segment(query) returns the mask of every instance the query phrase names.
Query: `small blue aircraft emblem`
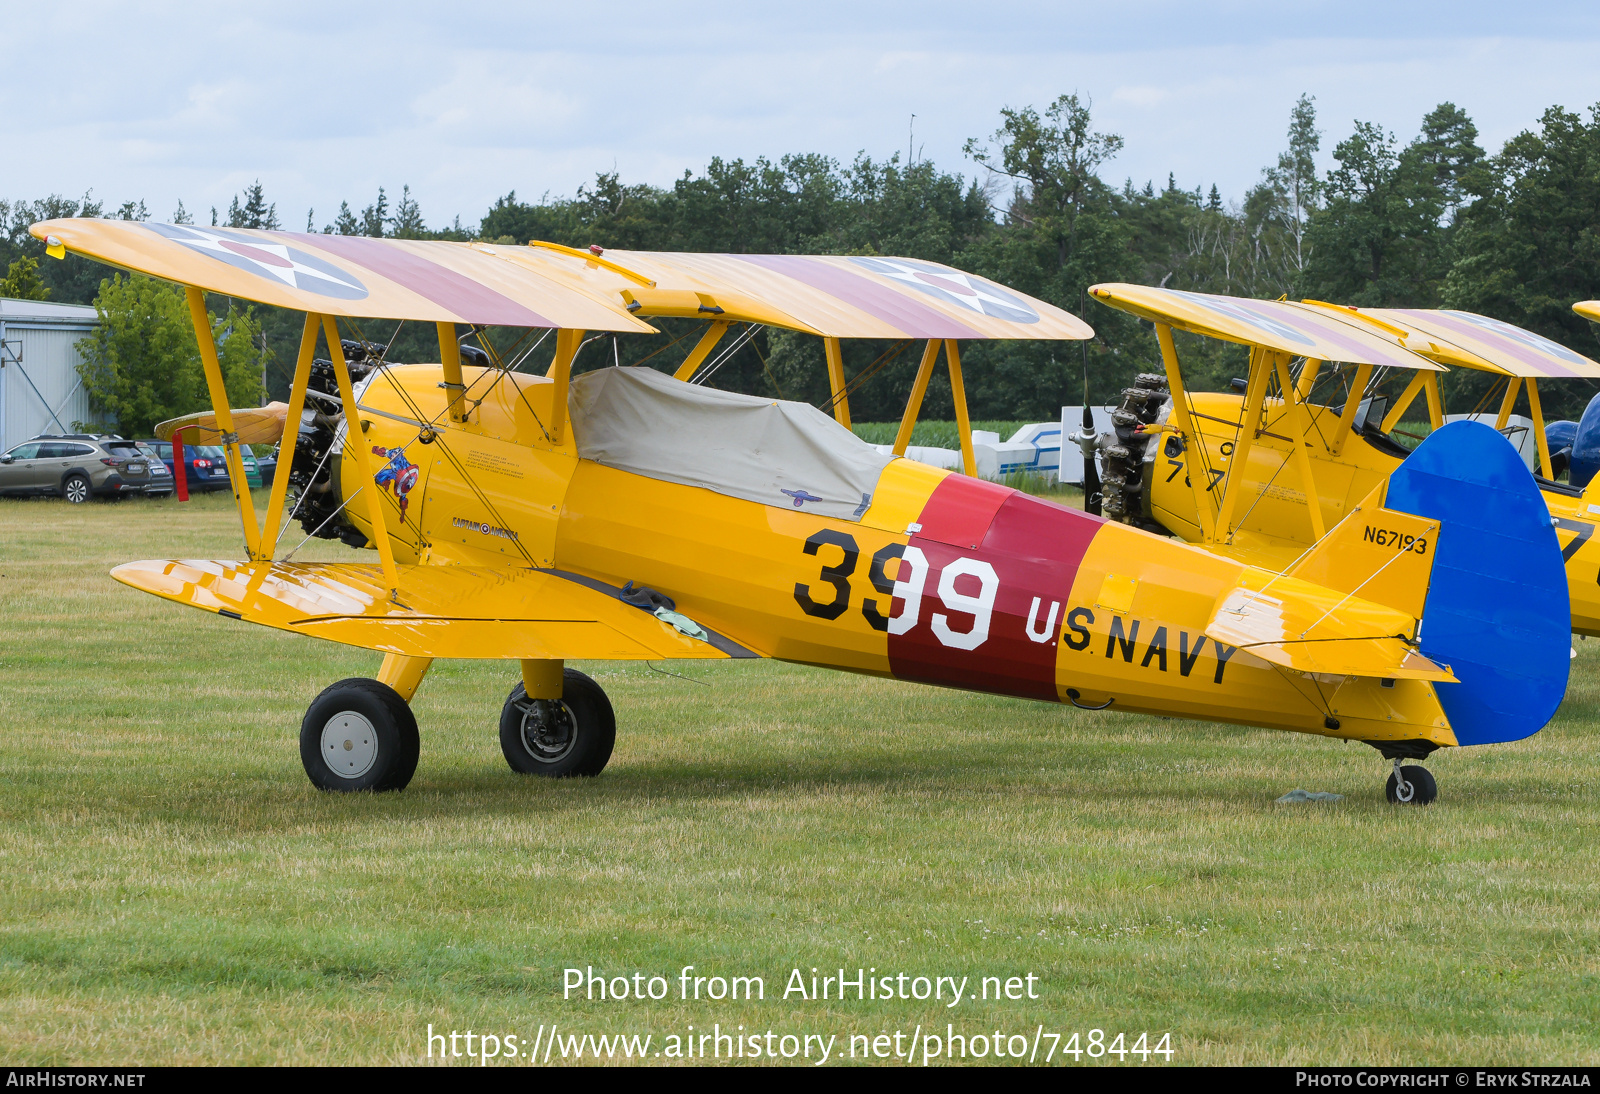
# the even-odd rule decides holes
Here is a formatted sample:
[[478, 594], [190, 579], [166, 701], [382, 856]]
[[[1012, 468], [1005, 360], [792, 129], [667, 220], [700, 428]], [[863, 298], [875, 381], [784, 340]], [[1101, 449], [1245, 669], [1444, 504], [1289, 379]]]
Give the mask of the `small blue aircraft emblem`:
[[781, 489], [782, 493], [789, 496], [794, 499], [794, 507], [798, 508], [802, 507], [805, 502], [818, 502], [825, 499], [812, 495], [803, 489], [797, 491], [793, 491], [785, 489]]

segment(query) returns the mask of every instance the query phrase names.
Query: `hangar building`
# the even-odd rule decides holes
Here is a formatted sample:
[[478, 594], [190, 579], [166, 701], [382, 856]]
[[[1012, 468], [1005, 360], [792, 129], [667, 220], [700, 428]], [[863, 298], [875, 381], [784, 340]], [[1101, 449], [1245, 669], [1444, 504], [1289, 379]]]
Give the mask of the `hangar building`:
[[0, 298], [0, 452], [42, 433], [73, 433], [73, 423], [91, 420], [89, 401], [76, 368], [82, 358], [74, 344], [93, 330], [98, 322], [94, 307]]

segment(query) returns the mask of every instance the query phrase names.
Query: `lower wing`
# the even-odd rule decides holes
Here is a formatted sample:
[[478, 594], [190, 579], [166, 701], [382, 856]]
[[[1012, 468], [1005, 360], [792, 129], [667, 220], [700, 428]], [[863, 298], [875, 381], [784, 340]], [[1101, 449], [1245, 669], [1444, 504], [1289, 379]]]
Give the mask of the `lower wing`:
[[642, 609], [617, 598], [620, 591], [590, 579], [558, 571], [464, 566], [400, 566], [400, 602], [390, 599], [377, 565], [164, 560], [130, 562], [111, 571], [118, 581], [169, 600], [270, 627], [402, 656], [498, 659], [647, 659], [753, 657], [760, 655], [676, 612]]

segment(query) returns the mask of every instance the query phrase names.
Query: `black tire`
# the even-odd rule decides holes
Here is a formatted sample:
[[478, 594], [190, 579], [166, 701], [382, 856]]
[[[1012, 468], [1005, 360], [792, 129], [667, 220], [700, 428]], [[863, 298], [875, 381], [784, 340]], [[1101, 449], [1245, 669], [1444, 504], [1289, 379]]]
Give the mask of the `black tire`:
[[92, 496], [92, 485], [89, 479], [81, 474], [74, 473], [64, 479], [61, 488], [61, 496], [73, 504], [81, 504], [87, 502]]
[[504, 756], [511, 768], [519, 773], [551, 777], [596, 776], [603, 770], [613, 751], [615, 740], [615, 719], [613, 709], [602, 688], [589, 677], [573, 669], [565, 669], [561, 701], [528, 700], [522, 682], [515, 684], [503, 708], [500, 723], [500, 740]]
[[1431, 773], [1421, 766], [1410, 765], [1400, 768], [1401, 773], [1411, 788], [1410, 798], [1403, 801], [1399, 795], [1396, 777], [1392, 772], [1387, 781], [1385, 791], [1387, 801], [1392, 804], [1428, 805], [1437, 799], [1437, 784]]
[[310, 705], [301, 725], [300, 748], [304, 768], [312, 783], [322, 790], [344, 792], [364, 790], [380, 791], [404, 789], [414, 774], [420, 754], [420, 740], [415, 718], [406, 702], [390, 687], [376, 680], [352, 677], [329, 686]]

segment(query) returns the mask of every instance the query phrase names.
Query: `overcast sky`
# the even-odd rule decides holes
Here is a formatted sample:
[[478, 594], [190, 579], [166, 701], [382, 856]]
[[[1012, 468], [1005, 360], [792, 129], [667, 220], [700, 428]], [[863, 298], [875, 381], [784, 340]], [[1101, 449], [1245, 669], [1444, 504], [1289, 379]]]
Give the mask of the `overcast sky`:
[[1358, 117], [1411, 137], [1424, 111], [1446, 98], [1468, 110], [1491, 152], [1555, 103], [1577, 111], [1600, 101], [1600, 3], [1191, 3], [968, 2], [604, 3], [311, 3], [195, 4], [69, 3], [8, 6], [0, 101], [0, 198], [92, 192], [110, 205], [141, 197], [164, 220], [181, 199], [200, 221], [258, 176], [288, 228], [330, 221], [342, 198], [359, 210], [383, 184], [393, 194], [409, 183], [429, 223], [475, 222], [498, 195], [568, 195], [598, 171], [617, 168], [626, 180], [664, 184], [718, 155], [733, 159], [816, 150], [836, 157], [906, 155], [913, 113], [917, 153], [952, 171], [974, 172], [960, 151], [964, 138], [992, 133], [1002, 106], [1044, 105], [1064, 91], [1092, 97], [1098, 127], [1124, 136], [1126, 148], [1104, 174], [1210, 187], [1237, 199], [1284, 145], [1288, 111], [1301, 91], [1316, 95], [1325, 159]]

